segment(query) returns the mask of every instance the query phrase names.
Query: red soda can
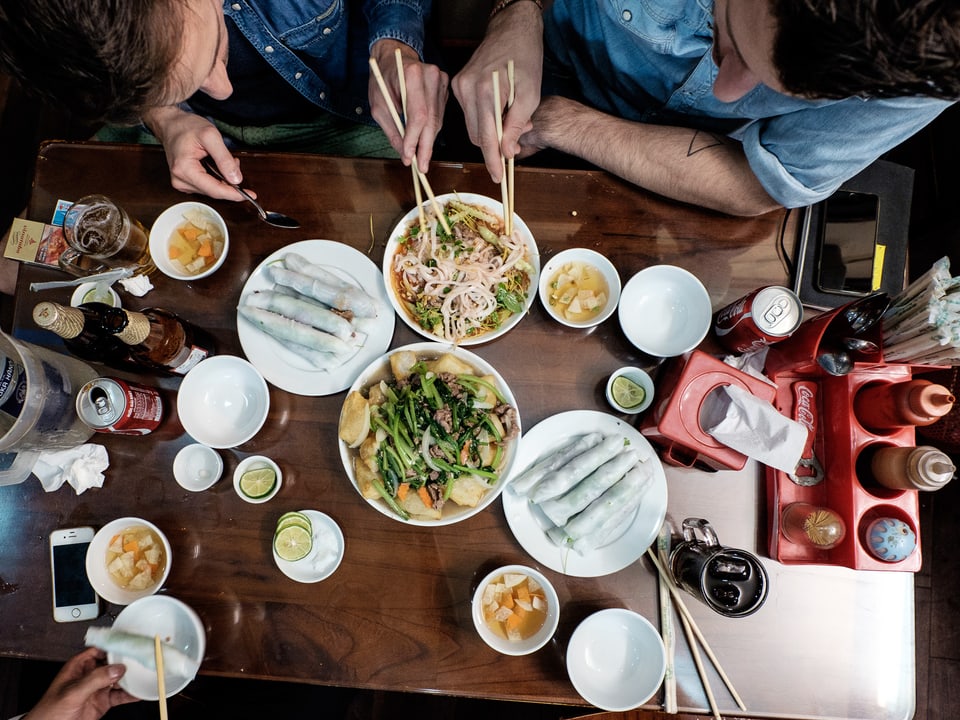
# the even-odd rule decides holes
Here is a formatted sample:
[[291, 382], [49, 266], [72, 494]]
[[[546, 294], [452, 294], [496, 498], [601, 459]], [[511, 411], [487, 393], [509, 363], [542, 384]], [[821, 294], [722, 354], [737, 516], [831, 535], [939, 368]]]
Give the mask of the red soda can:
[[754, 291], [718, 311], [714, 320], [714, 331], [719, 341], [731, 352], [746, 353], [780, 341], [790, 336], [801, 323], [803, 315], [802, 305], [797, 295], [787, 288], [776, 286], [767, 286]]
[[78, 415], [82, 421], [97, 432], [136, 435], [148, 434], [159, 426], [163, 411], [163, 402], [160, 394], [156, 389], [115, 378], [100, 377], [88, 382], [79, 390], [76, 401], [76, 408]]

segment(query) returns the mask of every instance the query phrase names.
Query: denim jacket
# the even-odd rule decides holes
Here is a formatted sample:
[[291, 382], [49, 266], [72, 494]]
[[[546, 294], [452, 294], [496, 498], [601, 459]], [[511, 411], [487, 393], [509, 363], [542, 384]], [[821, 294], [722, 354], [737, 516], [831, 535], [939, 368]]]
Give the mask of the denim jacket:
[[[769, 194], [787, 208], [812, 204], [830, 195], [844, 182], [886, 152], [920, 130], [951, 103], [931, 98], [809, 100], [783, 95], [760, 84], [734, 103], [719, 102], [711, 92], [718, 70], [712, 56], [713, 0], [556, 0], [545, 16], [546, 66], [558, 65], [562, 76], [575, 82], [579, 99], [604, 112], [640, 122], [687, 126], [726, 134], [741, 142], [752, 170]], [[545, 94], [550, 85], [545, 77]]]
[[374, 43], [382, 39], [393, 39], [407, 44], [423, 57], [425, 19], [429, 13], [431, 0], [223, 0], [224, 12], [262, 56], [285, 81], [311, 103], [330, 112], [360, 121], [372, 122], [367, 94], [370, 50]]

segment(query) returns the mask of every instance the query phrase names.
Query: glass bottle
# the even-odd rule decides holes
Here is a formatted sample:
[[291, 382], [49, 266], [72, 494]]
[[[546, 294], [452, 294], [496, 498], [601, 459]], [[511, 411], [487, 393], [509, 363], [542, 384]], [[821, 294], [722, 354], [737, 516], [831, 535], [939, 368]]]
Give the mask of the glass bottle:
[[784, 536], [793, 543], [807, 546], [814, 549], [825, 550], [835, 547], [844, 539], [846, 532], [845, 522], [834, 510], [804, 502], [794, 502], [784, 507], [781, 514], [780, 529]]
[[44, 301], [34, 306], [33, 319], [39, 327], [52, 331], [62, 338], [67, 349], [73, 354], [84, 359], [122, 368], [130, 367], [129, 351], [126, 345], [117, 339], [116, 334], [126, 326], [127, 318], [121, 309], [99, 302], [85, 303], [75, 307]]
[[210, 334], [180, 318], [171, 312], [157, 308], [148, 308], [138, 312], [121, 310], [127, 317], [127, 324], [117, 335], [118, 339], [127, 344], [130, 355], [137, 362], [147, 367], [175, 374], [184, 375], [203, 359], [215, 354], [215, 344]]

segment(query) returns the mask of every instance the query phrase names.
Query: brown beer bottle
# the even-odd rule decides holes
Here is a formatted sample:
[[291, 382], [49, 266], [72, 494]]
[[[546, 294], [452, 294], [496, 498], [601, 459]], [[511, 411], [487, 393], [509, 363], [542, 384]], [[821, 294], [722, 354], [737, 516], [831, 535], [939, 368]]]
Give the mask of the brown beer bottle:
[[215, 354], [215, 344], [210, 334], [180, 318], [171, 312], [157, 308], [148, 308], [138, 312], [123, 310], [127, 317], [127, 325], [117, 334], [117, 338], [127, 345], [131, 356], [138, 364], [173, 374], [184, 375], [203, 359]]
[[62, 338], [67, 349], [77, 357], [123, 369], [130, 369], [133, 365], [129, 359], [129, 351], [126, 345], [118, 340], [116, 335], [128, 322], [122, 310], [100, 302], [85, 303], [77, 307], [67, 306], [45, 301], [36, 304], [33, 311], [33, 319], [39, 327], [49, 330]]

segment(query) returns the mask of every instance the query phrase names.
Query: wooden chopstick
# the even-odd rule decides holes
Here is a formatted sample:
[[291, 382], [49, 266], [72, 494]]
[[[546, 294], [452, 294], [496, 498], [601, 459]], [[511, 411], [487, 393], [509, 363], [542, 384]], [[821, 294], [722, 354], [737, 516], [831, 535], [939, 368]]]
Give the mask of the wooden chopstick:
[[[412, 177], [418, 211], [420, 226], [421, 230], [425, 230], [427, 221], [423, 205], [421, 189], [416, 164], [412, 162], [411, 167]], [[403, 69], [403, 62], [401, 50], [398, 47], [395, 51], [395, 56], [400, 87], [402, 109], [405, 121], [407, 117], [407, 109], [405, 79]]]
[[[375, 57], [370, 57], [369, 64], [382, 95], [387, 103], [388, 109], [402, 138], [405, 134], [405, 128], [387, 88]], [[424, 173], [418, 168], [416, 157], [414, 157], [412, 164], [438, 218], [447, 234], [452, 234], [448, 224], [440, 206]]]
[[[669, 714], [674, 714], [678, 713], [677, 698], [677, 690], [675, 666], [675, 650], [676, 646], [675, 629], [673, 618], [673, 605], [667, 583], [658, 573], [658, 595], [660, 610], [660, 619], [661, 631], [666, 653], [666, 665], [664, 683], [664, 711]], [[670, 530], [665, 522], [656, 540], [658, 557], [666, 565], [670, 541]]]
[[168, 720], [167, 710], [165, 683], [165, 675], [161, 640], [159, 635], [155, 635], [155, 654], [157, 675], [158, 695], [161, 720]]
[[[681, 618], [685, 618], [690, 625], [692, 631], [740, 709], [746, 712], [747, 708], [728, 677], [719, 662], [686, 606], [678, 589], [664, 567], [659, 561], [653, 551], [648, 548], [647, 553], [670, 592]], [[704, 686], [708, 681], [703, 676]]]
[[[509, 236], [511, 232], [511, 222], [512, 214], [510, 206], [510, 198], [505, 158], [501, 150], [500, 158], [502, 172], [500, 185], [504, 215], [504, 233]], [[501, 102], [499, 79], [499, 71], [494, 70], [492, 74], [495, 112], [495, 117], [498, 145], [502, 145], [503, 134]]]
[[[515, 159], [512, 155], [507, 162], [509, 209], [507, 227], [507, 234], [511, 235], [513, 231], [513, 218], [515, 206], [514, 199], [514, 191]], [[509, 94], [507, 107], [508, 111], [514, 103], [516, 95], [515, 88], [515, 79], [514, 62], [512, 59], [508, 61], [508, 72]]]
[[690, 650], [695, 666], [702, 682], [711, 712], [715, 720], [722, 720], [710, 682], [705, 671], [690, 620], [684, 615], [680, 614], [680, 619]]

